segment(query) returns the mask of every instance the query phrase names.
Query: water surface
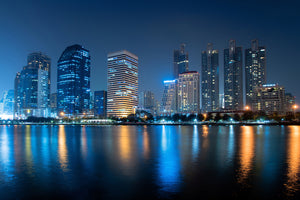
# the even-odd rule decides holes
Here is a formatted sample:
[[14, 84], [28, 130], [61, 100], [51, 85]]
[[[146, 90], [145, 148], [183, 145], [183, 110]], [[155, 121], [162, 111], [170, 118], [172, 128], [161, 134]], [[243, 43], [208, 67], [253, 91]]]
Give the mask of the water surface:
[[0, 199], [55, 199], [59, 198], [74, 199], [199, 199], [218, 199], [222, 198], [241, 199], [300, 199], [300, 126], [181, 126], [76, 126], [19, 125], [15, 126], [0, 126]]

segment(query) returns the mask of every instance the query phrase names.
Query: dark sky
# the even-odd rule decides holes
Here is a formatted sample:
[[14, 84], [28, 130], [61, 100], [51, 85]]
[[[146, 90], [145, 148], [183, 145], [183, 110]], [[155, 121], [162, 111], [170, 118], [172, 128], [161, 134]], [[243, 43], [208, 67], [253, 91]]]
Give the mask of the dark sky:
[[152, 90], [159, 98], [163, 87], [163, 80], [170, 78], [172, 74], [172, 62], [173, 50], [183, 42], [187, 44], [187, 49], [189, 53], [190, 69], [200, 71], [201, 59], [201, 51], [205, 49], [208, 42], [212, 42], [215, 48], [220, 50], [220, 67], [223, 68], [223, 49], [228, 47], [228, 39], [235, 39], [237, 44], [245, 49], [250, 47], [250, 41], [255, 38], [259, 39], [260, 44], [267, 47], [267, 79], [269, 83], [278, 83], [286, 87], [286, 92], [291, 92], [300, 99], [300, 76], [300, 66], [299, 62], [300, 52], [300, 20], [299, 3], [295, 0], [287, 0], [283, 2], [249, 0], [237, 1], [232, 0], [220, 1], [175, 1], [155, 1], [125, 1], [53, 0], [49, 1], [43, 0], [0, 0], [0, 69], [0, 91], [12, 89], [15, 75], [26, 64], [27, 54], [38, 50], [45, 53], [52, 58], [52, 92], [56, 91], [56, 73], [57, 61], [60, 55], [67, 46], [75, 44], [81, 44], [91, 52], [91, 90], [106, 90], [106, 53], [126, 49], [139, 56], [139, 72], [140, 90]]

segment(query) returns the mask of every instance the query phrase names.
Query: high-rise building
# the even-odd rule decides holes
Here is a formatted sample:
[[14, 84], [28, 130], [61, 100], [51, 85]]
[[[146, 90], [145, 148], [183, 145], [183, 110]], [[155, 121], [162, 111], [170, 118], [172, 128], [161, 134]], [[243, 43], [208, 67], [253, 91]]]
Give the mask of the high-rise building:
[[130, 114], [134, 113], [134, 109], [138, 104], [138, 57], [126, 50], [122, 50], [108, 54], [108, 74], [107, 107], [107, 112], [108, 116], [122, 117], [126, 117]]
[[219, 109], [219, 55], [218, 50], [213, 50], [213, 46], [210, 42], [207, 46], [207, 50], [202, 52], [202, 75], [201, 73], [202, 79], [201, 81], [202, 85], [201, 91], [202, 95], [202, 109], [201, 107], [202, 112], [209, 112], [218, 111]]
[[3, 99], [1, 99], [1, 105], [2, 105], [0, 109], [0, 117], [3, 119], [13, 119], [14, 107], [14, 90], [8, 90], [3, 93]]
[[200, 88], [199, 90], [200, 84], [200, 76], [198, 72], [194, 71], [190, 71], [179, 74], [178, 85], [178, 112], [187, 114], [190, 113], [197, 113], [199, 112], [200, 104]]
[[219, 94], [219, 103], [220, 109], [223, 109], [224, 111], [225, 105], [224, 94]]
[[279, 114], [284, 114], [285, 112], [286, 106], [286, 102], [285, 91], [284, 87], [280, 86], [277, 84], [264, 84], [266, 85], [259, 86], [254, 88], [253, 95], [251, 110], [256, 111], [263, 111], [267, 113], [265, 114], [271, 114], [276, 112]]
[[295, 108], [294, 109], [295, 103], [295, 96], [294, 96], [290, 93], [285, 93], [286, 103], [285, 110], [288, 112], [293, 112]]
[[181, 73], [185, 72], [189, 70], [188, 66], [189, 62], [188, 58], [188, 54], [185, 50], [185, 46], [187, 46], [183, 43], [181, 45], [179, 50], [174, 50], [174, 68], [173, 75], [174, 73], [174, 78], [178, 78], [180, 73]]
[[14, 119], [19, 119], [21, 114], [21, 108], [22, 104], [21, 97], [22, 97], [21, 92], [21, 83], [20, 85], [21, 79], [21, 74], [19, 71], [16, 75], [16, 76], [14, 80]]
[[51, 117], [57, 117], [57, 93], [51, 93], [50, 96], [50, 103], [51, 113]]
[[101, 90], [103, 91], [95, 91], [94, 94], [94, 116], [97, 117], [101, 117], [105, 118], [107, 115], [107, 91]]
[[154, 116], [158, 116], [160, 114], [161, 108], [161, 102], [160, 101], [155, 99], [154, 104], [154, 109], [153, 114]]
[[15, 118], [26, 118], [29, 116], [44, 117], [48, 117], [50, 113], [49, 111], [50, 97], [50, 68], [51, 62], [49, 57], [45, 55], [40, 52], [31, 53], [28, 57], [27, 64], [20, 73], [17, 73], [15, 80], [15, 100], [16, 104], [15, 109]]
[[139, 93], [139, 107], [141, 107], [143, 109], [147, 110], [152, 113], [153, 113], [155, 104], [154, 97], [154, 93], [150, 91], [143, 91]]
[[242, 51], [242, 47], [236, 47], [236, 43], [235, 40], [230, 40], [229, 43], [229, 47], [228, 49], [224, 49], [224, 89], [225, 109], [228, 110], [242, 110], [244, 106], [243, 103], [243, 78]]
[[160, 114], [165, 115], [171, 115], [177, 112], [177, 81], [176, 79], [174, 80], [165, 80], [164, 83], [164, 87], [162, 100], [162, 104], [160, 108], [161, 109]]
[[50, 96], [50, 107], [56, 109], [57, 107], [57, 93], [52, 93]]
[[89, 51], [80, 45], [75, 45], [67, 47], [64, 51], [58, 60], [57, 75], [57, 107], [59, 116], [69, 116], [71, 117], [84, 114], [89, 111], [90, 91], [90, 56]]
[[255, 87], [260, 86], [266, 84], [266, 48], [262, 46], [259, 46], [258, 41], [257, 39], [251, 41], [251, 48], [245, 50], [245, 66], [246, 92], [246, 105], [251, 105], [251, 103], [253, 95], [253, 91]]

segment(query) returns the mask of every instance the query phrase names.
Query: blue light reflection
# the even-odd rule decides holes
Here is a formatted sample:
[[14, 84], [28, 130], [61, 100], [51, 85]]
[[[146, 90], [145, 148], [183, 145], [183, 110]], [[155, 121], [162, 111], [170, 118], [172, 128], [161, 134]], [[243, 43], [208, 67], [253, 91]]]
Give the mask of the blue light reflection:
[[[166, 125], [162, 126], [161, 144], [161, 148], [159, 154], [158, 166], [159, 180], [159, 184], [161, 187], [161, 191], [166, 192], [174, 193], [179, 191], [181, 177], [180, 176], [180, 172], [181, 168], [179, 151], [178, 144], [178, 136], [176, 133], [172, 133], [172, 126], [164, 126]], [[160, 194], [163, 195], [167, 195], [165, 194]]]
[[192, 152], [192, 156], [194, 161], [197, 159], [199, 152], [200, 154], [199, 149], [199, 138], [198, 129], [197, 125], [194, 125], [193, 130], [193, 135], [192, 150], [193, 148]]
[[12, 136], [8, 134], [8, 126], [4, 125], [0, 130], [0, 155], [0, 184], [2, 181], [6, 182], [10, 182], [13, 177], [14, 170], [14, 166], [15, 160], [14, 161], [13, 150], [10, 148], [13, 147], [13, 144], [9, 143], [14, 140], [10, 137]]

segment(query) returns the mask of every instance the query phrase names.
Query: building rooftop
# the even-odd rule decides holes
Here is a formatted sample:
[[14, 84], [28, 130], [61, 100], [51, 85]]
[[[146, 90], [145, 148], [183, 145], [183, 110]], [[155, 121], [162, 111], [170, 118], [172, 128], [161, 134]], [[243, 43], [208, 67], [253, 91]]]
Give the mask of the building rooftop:
[[138, 57], [134, 54], [126, 50], [119, 50], [121, 51], [111, 52], [113, 53], [108, 53], [108, 57], [111, 57], [124, 54], [127, 55], [131, 56], [132, 57], [137, 60], [138, 60]]
[[199, 73], [196, 71], [189, 71], [181, 73], [182, 74], [186, 74], [195, 73]]

